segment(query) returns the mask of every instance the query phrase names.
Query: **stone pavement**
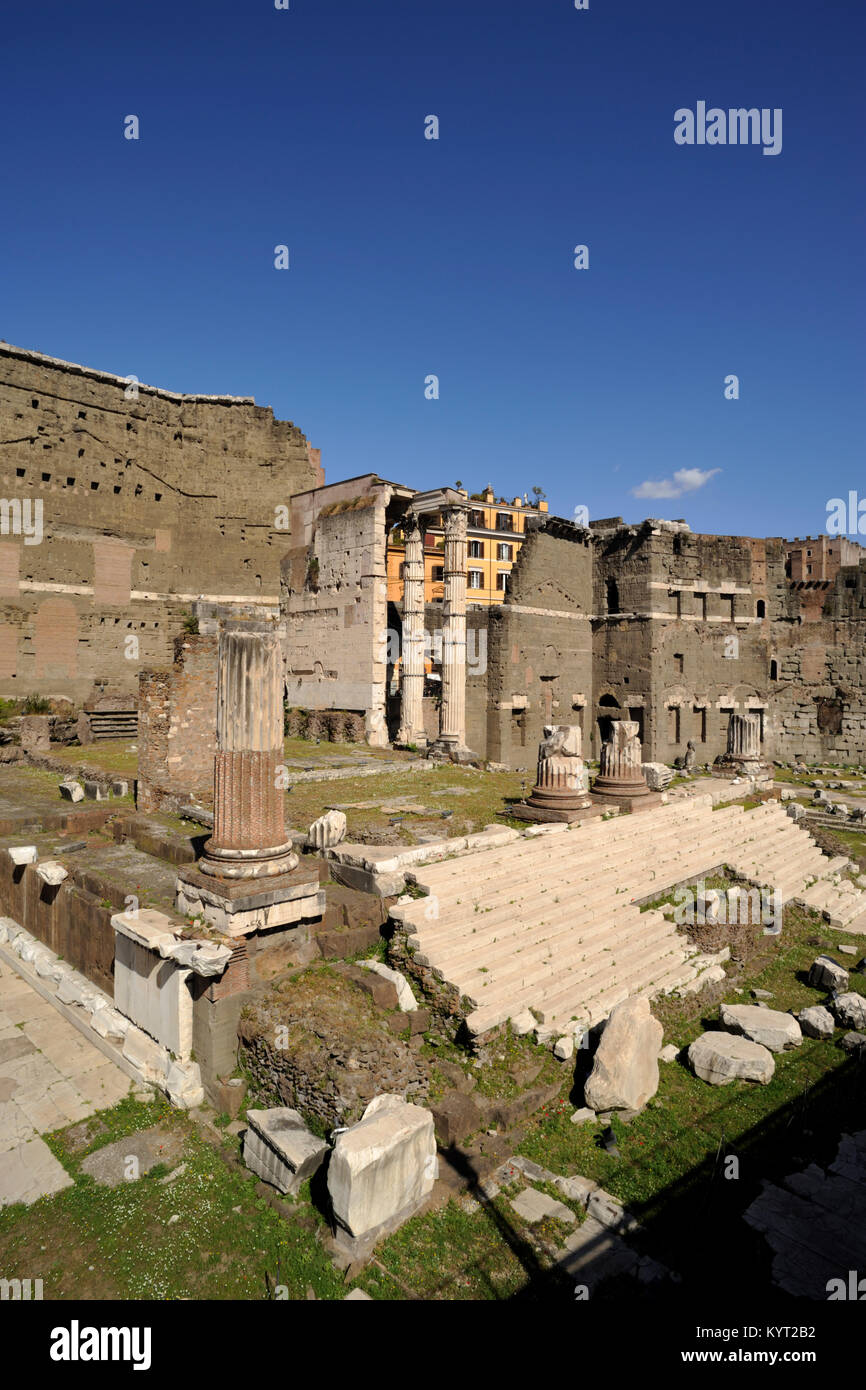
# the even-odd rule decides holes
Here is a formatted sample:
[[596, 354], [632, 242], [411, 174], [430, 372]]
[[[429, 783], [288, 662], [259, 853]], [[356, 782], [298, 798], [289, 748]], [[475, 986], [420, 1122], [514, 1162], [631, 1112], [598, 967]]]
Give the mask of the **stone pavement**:
[[96, 1112], [114, 1105], [128, 1093], [132, 1084], [129, 1078], [10, 967], [0, 961], [0, 1207], [19, 1201], [31, 1202], [71, 1184], [71, 1180], [39, 1135], [82, 1120]]
[[[858, 1286], [866, 1265], [866, 1130], [850, 1135], [842, 1135], [835, 1160], [824, 1170], [815, 1163], [777, 1183], [765, 1182], [761, 1193], [743, 1215], [747, 1224], [764, 1235], [773, 1253], [773, 1283], [794, 1297], [824, 1301], [833, 1293], [834, 1297], [862, 1299], [866, 1285]], [[853, 1272], [854, 1292], [847, 1289]], [[838, 1293], [840, 1279], [846, 1291]]]

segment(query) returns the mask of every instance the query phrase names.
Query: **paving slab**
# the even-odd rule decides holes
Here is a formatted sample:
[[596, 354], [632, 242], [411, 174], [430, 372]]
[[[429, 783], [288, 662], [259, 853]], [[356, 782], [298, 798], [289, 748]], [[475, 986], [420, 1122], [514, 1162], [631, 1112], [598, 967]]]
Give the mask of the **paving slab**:
[[0, 1208], [17, 1203], [31, 1204], [44, 1196], [50, 1196], [72, 1185], [72, 1179], [41, 1138], [36, 1137], [0, 1154]]
[[129, 1092], [130, 1078], [29, 983], [4, 963], [0, 986], [3, 1027], [0, 1031], [0, 1153], [9, 1154], [40, 1135], [75, 1123], [116, 1104]]
[[[181, 1132], [156, 1125], [102, 1147], [86, 1157], [81, 1164], [82, 1171], [93, 1177], [98, 1184], [110, 1187], [118, 1187], [122, 1182], [131, 1180], [130, 1173], [141, 1177], [158, 1164], [173, 1165], [183, 1152], [184, 1137]], [[136, 1167], [132, 1167], [129, 1161], [133, 1157], [136, 1161]]]
[[0, 1103], [0, 1153], [6, 1152], [19, 1146], [36, 1135], [36, 1130], [15, 1100], [12, 1099], [4, 1103]]

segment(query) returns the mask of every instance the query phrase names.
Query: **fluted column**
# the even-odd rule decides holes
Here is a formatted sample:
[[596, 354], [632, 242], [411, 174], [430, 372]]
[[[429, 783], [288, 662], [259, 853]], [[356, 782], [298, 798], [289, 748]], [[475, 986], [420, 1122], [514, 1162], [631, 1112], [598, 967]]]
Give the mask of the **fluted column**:
[[543, 742], [539, 746], [537, 769], [537, 782], [529, 798], [529, 806], [556, 807], [575, 809], [587, 805], [588, 779], [581, 753], [582, 739], [580, 726], [545, 726]]
[[748, 760], [760, 760], [760, 718], [752, 714], [730, 714], [727, 738], [727, 754], [729, 758]]
[[425, 649], [424, 637], [425, 593], [423, 534], [418, 518], [412, 518], [406, 533], [404, 580], [400, 693], [401, 697], [401, 721], [396, 740], [398, 744], [426, 745], [423, 712]]
[[203, 873], [228, 879], [270, 876], [293, 870], [298, 861], [285, 830], [284, 793], [277, 771], [283, 762], [282, 662], [278, 634], [272, 624], [227, 620], [219, 635], [217, 707], [217, 747], [214, 776], [214, 828], [199, 867]]
[[641, 795], [649, 791], [642, 769], [642, 756], [638, 721], [620, 720], [613, 722], [609, 739], [602, 745], [599, 774], [593, 785], [593, 793], [600, 794]]
[[463, 507], [449, 508], [445, 515], [444, 578], [442, 645], [442, 683], [439, 741], [444, 747], [465, 747], [466, 611], [467, 514]]

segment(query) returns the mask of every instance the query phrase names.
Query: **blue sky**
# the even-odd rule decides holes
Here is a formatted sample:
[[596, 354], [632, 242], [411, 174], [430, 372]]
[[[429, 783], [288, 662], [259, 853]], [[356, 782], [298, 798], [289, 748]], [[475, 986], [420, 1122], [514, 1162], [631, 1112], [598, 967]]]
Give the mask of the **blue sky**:
[[[174, 390], [253, 395], [321, 447], [328, 481], [371, 470], [421, 488], [457, 481], [514, 496], [540, 484], [557, 514], [684, 516], [699, 531], [795, 536], [824, 529], [827, 498], [866, 488], [864, 453], [863, 7], [859, 0], [730, 0], [724, 5], [598, 0], [577, 12], [572, 0], [292, 0], [287, 12], [267, 0], [151, 0], [146, 6], [49, 0], [6, 12], [0, 68], [4, 203], [0, 229], [0, 335], [8, 341]], [[783, 109], [783, 149], [774, 157], [755, 146], [677, 146], [673, 112], [697, 105]], [[704, 485], [672, 499], [635, 498], [633, 488], [694, 469], [713, 474]], [[589, 246], [589, 270], [573, 269], [574, 245]], [[290, 270], [274, 269], [275, 245], [289, 245]], [[126, 115], [140, 117], [140, 140], [123, 139]], [[439, 117], [440, 140], [424, 139], [424, 117]], [[739, 376], [740, 399], [724, 399], [726, 375]], [[439, 376], [440, 399], [425, 400], [425, 377]]]

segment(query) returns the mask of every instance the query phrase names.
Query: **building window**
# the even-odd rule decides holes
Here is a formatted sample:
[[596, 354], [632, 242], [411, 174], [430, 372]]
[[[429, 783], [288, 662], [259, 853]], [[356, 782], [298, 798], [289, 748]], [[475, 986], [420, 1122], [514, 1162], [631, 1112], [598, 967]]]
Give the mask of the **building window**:
[[778, 681], [778, 663], [776, 659], [770, 661], [770, 681]]
[[469, 569], [468, 574], [468, 587], [471, 589], [483, 589], [483, 571], [476, 569]]
[[694, 713], [696, 721], [698, 738], [701, 743], [706, 743], [707, 739], [707, 727], [706, 708], [701, 708], [694, 706]]
[[730, 621], [734, 622], [735, 616], [735, 595], [722, 593], [720, 596], [722, 603], [730, 605]]
[[433, 566], [432, 571], [432, 582], [437, 583], [444, 581], [444, 566]]
[[468, 526], [481, 529], [486, 529], [485, 513], [480, 510], [470, 510], [468, 517]]
[[512, 514], [505, 512], [498, 512], [496, 515], [496, 530], [514, 532], [514, 520]]
[[672, 591], [672, 596], [674, 600], [674, 607], [675, 615], [678, 619], [682, 617], [682, 591]]
[[765, 600], [758, 600], [756, 604], [756, 616], [763, 619], [766, 615]]
[[811, 574], [812, 572], [812, 567], [810, 564], [806, 566], [806, 570], [807, 574]]
[[681, 736], [681, 716], [680, 707], [676, 706], [672, 706], [669, 710], [669, 741], [674, 744], [679, 744]]
[[674, 653], [673, 658], [676, 672], [681, 675], [684, 673], [684, 655], [681, 653]]
[[497, 590], [504, 592], [506, 588], [508, 573], [507, 571], [499, 571], [497, 575]]
[[706, 621], [707, 617], [707, 594], [704, 592], [696, 592], [694, 595], [696, 605], [697, 615], [702, 621]]
[[475, 540], [468, 541], [468, 554], [469, 558], [481, 559], [484, 558], [484, 547], [483, 542]]
[[500, 561], [511, 561], [513, 557], [513, 550], [512, 546], [506, 543], [498, 543], [497, 548], [497, 559]]
[[808, 548], [806, 552], [807, 558], [811, 558], [812, 556], [812, 550]]

